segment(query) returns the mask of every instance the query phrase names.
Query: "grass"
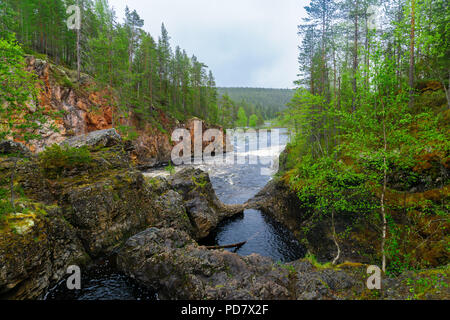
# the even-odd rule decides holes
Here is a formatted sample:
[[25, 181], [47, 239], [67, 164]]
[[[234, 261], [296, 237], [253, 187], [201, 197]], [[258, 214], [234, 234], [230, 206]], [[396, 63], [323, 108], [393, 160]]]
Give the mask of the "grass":
[[172, 175], [176, 172], [174, 171], [176, 171], [174, 166], [173, 165], [171, 161], [170, 160], [168, 166], [165, 167], [165, 171], [169, 172], [171, 176]]
[[287, 270], [290, 274], [295, 274], [296, 272], [295, 268], [293, 267], [295, 266], [284, 264], [280, 261], [279, 262], [278, 260], [277, 265], [283, 269]]
[[89, 151], [87, 145], [79, 148], [74, 148], [67, 145], [62, 146], [54, 144], [53, 146], [46, 148], [46, 150], [39, 155], [42, 167], [46, 173], [55, 173], [59, 175], [66, 169], [73, 169], [79, 166], [91, 163], [92, 157]]
[[315, 268], [320, 269], [325, 269], [336, 268], [337, 266], [332, 264], [331, 262], [323, 263], [318, 262], [317, 258], [312, 254], [308, 252], [306, 256], [305, 255], [305, 259], [311, 263]]

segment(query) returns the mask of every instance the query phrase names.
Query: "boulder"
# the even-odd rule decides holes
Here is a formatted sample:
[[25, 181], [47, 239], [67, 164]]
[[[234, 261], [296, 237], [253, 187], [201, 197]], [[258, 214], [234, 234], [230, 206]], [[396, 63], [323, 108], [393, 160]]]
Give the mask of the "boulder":
[[196, 239], [201, 239], [207, 237], [219, 224], [223, 220], [244, 212], [246, 206], [240, 205], [225, 205], [219, 200], [214, 190], [208, 174], [200, 169], [196, 169], [192, 167], [188, 167], [169, 177], [168, 182], [172, 189], [178, 192], [183, 198], [190, 219], [194, 225], [196, 232]]
[[129, 239], [119, 253], [117, 259], [118, 267], [125, 273], [158, 292], [160, 299], [192, 299], [196, 300], [211, 299], [243, 299], [252, 300], [256, 298], [263, 299], [287, 299], [290, 295], [288, 288], [288, 271], [281, 268], [275, 268], [274, 264], [270, 259], [255, 255], [244, 257], [226, 251], [210, 250], [200, 247], [184, 232], [172, 229], [163, 229], [151, 228]]
[[286, 264], [276, 263], [269, 258], [254, 254], [244, 257], [237, 254], [222, 250], [210, 250], [198, 245], [184, 232], [172, 229], [163, 229], [151, 228], [129, 239], [118, 253], [117, 262], [119, 269], [153, 290], [157, 291], [160, 299], [207, 300], [276, 300], [303, 299], [307, 300], [318, 299], [351, 299], [363, 292], [365, 284], [365, 271], [363, 265], [356, 265], [351, 267], [341, 266], [334, 268], [318, 268], [305, 259]]
[[76, 147], [78, 148], [83, 146], [87, 146], [90, 148], [94, 148], [111, 147], [119, 144], [122, 142], [122, 138], [115, 129], [106, 129], [104, 130], [94, 131], [87, 134], [73, 137], [68, 139], [61, 143], [62, 146], [66, 144], [72, 147]]
[[[95, 150], [91, 152], [93, 159], [87, 170], [78, 170], [56, 177], [46, 176], [36, 158], [17, 162], [15, 182], [25, 193], [16, 203], [17, 208], [27, 208], [26, 214], [2, 215], [0, 219], [0, 299], [39, 299], [47, 289], [65, 276], [68, 264], [76, 264], [82, 267], [87, 258], [103, 257], [122, 245], [131, 236], [152, 226], [176, 228], [193, 236], [194, 229], [187, 215], [182, 196], [169, 188], [168, 183], [164, 181], [154, 182], [146, 181], [141, 172], [131, 170], [122, 146], [118, 145], [107, 149]], [[0, 188], [7, 188], [11, 171], [14, 167], [13, 160], [0, 162]], [[32, 208], [36, 204], [36, 211]]]
[[89, 184], [66, 189], [60, 197], [59, 202], [64, 209], [66, 219], [77, 229], [78, 235], [82, 241], [88, 253], [94, 258], [111, 252], [125, 241], [132, 235], [153, 226], [178, 229], [193, 235], [194, 230], [187, 215], [181, 195], [172, 190], [160, 195], [154, 192], [153, 186], [146, 181], [141, 173], [136, 171], [117, 172], [114, 176], [107, 177]]

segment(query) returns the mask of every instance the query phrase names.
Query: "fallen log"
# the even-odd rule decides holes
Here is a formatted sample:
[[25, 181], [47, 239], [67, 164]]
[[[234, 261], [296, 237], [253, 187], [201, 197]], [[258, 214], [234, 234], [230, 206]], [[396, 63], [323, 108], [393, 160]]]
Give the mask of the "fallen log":
[[223, 249], [234, 248], [239, 248], [246, 244], [248, 242], [246, 241], [244, 242], [242, 242], [234, 244], [221, 246], [206, 246], [206, 249], [211, 250]]

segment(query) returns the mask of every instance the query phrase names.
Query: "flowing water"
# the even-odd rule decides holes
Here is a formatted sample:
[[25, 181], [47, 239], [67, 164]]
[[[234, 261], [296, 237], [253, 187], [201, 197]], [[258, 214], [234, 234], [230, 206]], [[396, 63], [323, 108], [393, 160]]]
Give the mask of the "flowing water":
[[[244, 163], [229, 162], [200, 164], [195, 166], [209, 173], [214, 188], [220, 200], [228, 204], [237, 204], [244, 203], [255, 195], [272, 179], [271, 175], [277, 172], [277, 159], [289, 140], [287, 130], [281, 129], [278, 135], [269, 134], [269, 143], [258, 144], [259, 136], [240, 133], [234, 135], [233, 143], [236, 156], [245, 159]], [[245, 245], [238, 249], [229, 249], [243, 256], [255, 253], [270, 257], [276, 261], [289, 262], [304, 257], [305, 250], [289, 231], [271, 218], [258, 210], [246, 210], [243, 214], [222, 223], [215, 232], [201, 242], [202, 245], [227, 245], [247, 241]], [[115, 269], [111, 259], [98, 264], [95, 268], [83, 275], [83, 289], [78, 291], [71, 291], [67, 289], [64, 280], [47, 294], [46, 299], [61, 299], [94, 300], [106, 299], [111, 300], [132, 300], [155, 299], [155, 295]], [[165, 169], [148, 171], [147, 176], [165, 176], [170, 175]], [[182, 166], [175, 169], [181, 170]]]

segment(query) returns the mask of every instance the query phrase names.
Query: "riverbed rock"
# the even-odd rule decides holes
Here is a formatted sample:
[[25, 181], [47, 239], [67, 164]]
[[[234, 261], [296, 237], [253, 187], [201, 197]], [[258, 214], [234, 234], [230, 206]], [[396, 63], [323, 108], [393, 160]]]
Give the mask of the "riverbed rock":
[[270, 259], [255, 255], [245, 258], [226, 251], [210, 250], [198, 246], [186, 233], [172, 229], [161, 229], [151, 228], [129, 239], [119, 254], [117, 260], [119, 268], [146, 285], [158, 291], [159, 297], [163, 299], [253, 299], [257, 297], [266, 299], [289, 298], [289, 292], [286, 287], [288, 275], [288, 271], [280, 268], [273, 270], [274, 264]]
[[218, 225], [223, 220], [234, 216], [241, 213], [245, 210], [245, 206], [241, 205], [225, 205], [219, 200], [214, 190], [208, 174], [200, 169], [190, 168], [186, 168], [169, 177], [168, 182], [172, 188], [182, 195], [189, 216], [194, 225], [196, 232], [196, 238], [201, 239], [207, 237]]
[[[198, 230], [201, 225], [198, 218], [202, 213], [200, 209], [209, 215], [206, 220], [211, 221], [216, 225], [227, 214], [233, 213], [217, 199], [207, 174], [200, 171], [193, 172], [188, 170], [175, 177], [172, 183], [162, 178], [146, 179], [142, 173], [131, 166], [125, 144], [121, 143], [110, 147], [102, 142], [90, 151], [92, 160], [84, 165], [61, 171], [45, 167], [38, 157], [18, 161], [15, 171], [15, 184], [22, 192], [21, 198], [15, 202], [29, 212], [31, 202], [43, 208], [57, 206], [57, 213], [50, 215], [45, 213], [30, 216], [21, 213], [7, 218], [8, 223], [4, 227], [0, 218], [0, 296], [13, 299], [34, 298], [40, 297], [46, 289], [64, 276], [68, 264], [80, 258], [87, 257], [93, 259], [100, 258], [113, 252], [132, 236], [151, 227], [172, 228], [184, 233], [190, 238], [199, 238]], [[14, 160], [0, 155], [0, 189], [8, 190], [11, 172], [14, 167]], [[204, 236], [214, 229], [212, 225], [204, 229]], [[39, 234], [46, 235], [42, 241]], [[18, 261], [10, 258], [17, 255]]]

